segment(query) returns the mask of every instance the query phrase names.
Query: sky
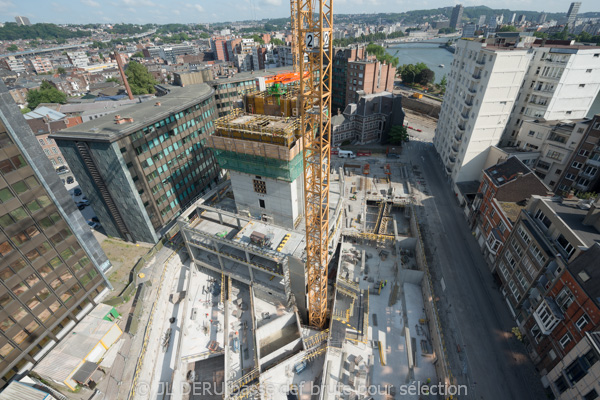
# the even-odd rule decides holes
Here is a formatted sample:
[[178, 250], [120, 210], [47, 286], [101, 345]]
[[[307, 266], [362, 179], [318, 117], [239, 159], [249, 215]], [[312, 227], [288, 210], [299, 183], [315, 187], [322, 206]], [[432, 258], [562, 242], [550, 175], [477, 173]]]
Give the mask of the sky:
[[[32, 23], [105, 23], [209, 23], [231, 21], [289, 17], [289, 0], [126, 0], [0, 0], [0, 21], [14, 22], [14, 17], [19, 15], [28, 17]], [[459, 1], [425, 0], [417, 2], [406, 0], [333, 0], [334, 13], [362, 13], [401, 12], [418, 9], [426, 9], [453, 6]], [[555, 12], [567, 12], [571, 0], [548, 0], [543, 2], [543, 8], [539, 1], [529, 0], [503, 0], [501, 7], [516, 10], [525, 10]], [[493, 8], [500, 8], [496, 1], [465, 0], [461, 3], [466, 6], [487, 5]], [[600, 11], [600, 6], [594, 7], [594, 1], [584, 0], [580, 12]]]

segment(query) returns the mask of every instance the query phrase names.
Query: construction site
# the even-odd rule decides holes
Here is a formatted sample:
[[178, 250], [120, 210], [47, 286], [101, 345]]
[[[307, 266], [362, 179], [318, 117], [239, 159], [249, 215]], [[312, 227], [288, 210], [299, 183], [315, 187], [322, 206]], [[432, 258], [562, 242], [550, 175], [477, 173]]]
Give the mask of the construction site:
[[436, 311], [414, 209], [409, 167], [398, 156], [392, 160], [382, 155], [346, 162], [331, 152], [331, 1], [292, 3], [294, 73], [272, 78], [265, 90], [246, 94], [244, 107], [216, 120], [216, 130], [206, 143], [229, 178], [189, 207], [177, 220], [191, 263], [184, 300], [179, 352], [179, 372], [174, 375], [172, 386], [193, 388], [178, 394], [185, 399], [360, 399], [421, 398], [420, 386], [453, 383], [446, 369]]

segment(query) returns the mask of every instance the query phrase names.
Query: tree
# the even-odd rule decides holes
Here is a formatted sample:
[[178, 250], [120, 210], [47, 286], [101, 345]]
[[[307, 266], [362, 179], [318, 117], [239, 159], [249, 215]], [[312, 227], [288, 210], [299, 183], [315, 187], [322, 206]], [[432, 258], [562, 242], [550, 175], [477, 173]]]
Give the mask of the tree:
[[511, 25], [504, 25], [497, 31], [500, 32], [517, 32], [517, 28], [515, 26]]
[[142, 52], [138, 51], [139, 52], [135, 52], [132, 56], [133, 57], [140, 58], [144, 58], [144, 56]]
[[66, 94], [60, 91], [53, 86], [47, 81], [43, 81], [41, 85], [39, 90], [29, 90], [27, 97], [28, 106], [30, 109], [34, 109], [41, 103], [60, 103], [65, 104], [67, 98]]
[[409, 140], [408, 132], [406, 127], [401, 125], [396, 125], [391, 128], [390, 133], [389, 140], [391, 145], [392, 144], [400, 145], [404, 142], [405, 142]]
[[133, 94], [135, 95], [150, 94], [154, 93], [155, 91], [154, 85], [158, 83], [154, 78], [148, 71], [146, 67], [139, 63], [134, 61], [130, 61], [125, 72], [126, 75]]
[[272, 44], [277, 46], [281, 46], [285, 45], [284, 41], [280, 39], [276, 38], [272, 38], [270, 42]]
[[118, 78], [114, 77], [110, 76], [112, 77], [107, 78], [105, 82], [109, 82], [120, 83], [120, 80]]
[[435, 78], [435, 72], [428, 68], [424, 68], [426, 69], [421, 70], [417, 78], [417, 81], [423, 85], [426, 85], [433, 82]]
[[441, 80], [439, 86], [440, 86], [441, 94], [445, 94], [445, 92], [447, 84], [447, 80], [446, 75], [444, 75]]
[[65, 68], [61, 67], [58, 67], [56, 71], [57, 73], [57, 74], [61, 75], [66, 73], [66, 72]]
[[18, 51], [19, 47], [14, 44], [11, 45], [7, 47], [7, 51], [12, 52]]

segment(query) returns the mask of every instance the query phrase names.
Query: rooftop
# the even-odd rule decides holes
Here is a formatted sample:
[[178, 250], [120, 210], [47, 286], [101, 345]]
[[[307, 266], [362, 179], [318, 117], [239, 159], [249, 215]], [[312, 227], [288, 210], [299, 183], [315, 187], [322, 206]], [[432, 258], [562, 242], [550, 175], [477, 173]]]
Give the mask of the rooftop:
[[116, 124], [114, 115], [106, 115], [62, 131], [53, 135], [52, 139], [71, 140], [78, 140], [112, 142], [176, 113], [209, 97], [215, 92], [212, 88], [205, 84], [183, 87], [169, 86], [170, 92], [166, 95], [160, 97], [160, 103], [146, 102], [138, 104], [134, 107], [129, 107], [122, 111], [122, 118], [132, 118], [134, 121], [121, 124]]
[[483, 171], [490, 179], [495, 186], [499, 187], [517, 178], [520, 174], [525, 175], [533, 172], [516, 157], [509, 157], [506, 161], [497, 164]]
[[589, 210], [581, 209], [577, 206], [577, 202], [563, 201], [562, 203], [558, 201], [548, 198], [542, 198], [542, 201], [555, 212], [574, 233], [589, 247], [596, 243], [600, 243], [600, 233], [594, 226], [584, 225], [583, 220], [588, 213]]
[[512, 202], [505, 202], [499, 201], [498, 203], [504, 212], [511, 222], [515, 223], [517, 220], [520, 213], [526, 206], [525, 204], [521, 205], [520, 203]]
[[215, 85], [224, 84], [230, 82], [236, 82], [274, 75], [289, 72], [293, 72], [292, 68], [286, 67], [281, 67], [248, 72], [244, 72], [238, 73], [229, 77], [218, 78], [212, 81], [206, 82], [209, 84], [214, 86]]
[[592, 267], [597, 264], [597, 261], [600, 257], [600, 244], [596, 242], [593, 246], [579, 254], [567, 267], [573, 276], [585, 291], [589, 297], [593, 299], [598, 304], [600, 304], [600, 269]]

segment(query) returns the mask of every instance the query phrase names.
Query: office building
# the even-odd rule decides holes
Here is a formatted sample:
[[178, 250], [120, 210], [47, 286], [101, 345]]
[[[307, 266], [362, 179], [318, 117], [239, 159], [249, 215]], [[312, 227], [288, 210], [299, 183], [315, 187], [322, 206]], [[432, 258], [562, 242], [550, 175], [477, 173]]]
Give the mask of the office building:
[[543, 12], [542, 12], [539, 17], [538, 19], [538, 23], [541, 24], [545, 23], [547, 18], [547, 13]]
[[55, 171], [4, 85], [0, 81], [0, 387], [4, 386], [15, 374], [29, 369], [95, 305], [102, 299], [110, 287], [103, 274], [112, 266]]
[[514, 25], [516, 18], [516, 13], [512, 13], [512, 14], [510, 22], [511, 25]]
[[26, 17], [22, 16], [17, 16], [16, 15], [15, 20], [18, 26], [30, 26], [31, 24], [30, 20]]
[[485, 24], [486, 19], [486, 15], [481, 15], [479, 18], [477, 25], [480, 27], [484, 26]]
[[83, 191], [87, 196], [107, 234], [130, 241], [154, 243], [158, 241], [164, 227], [170, 222], [195, 198], [215, 185], [219, 178], [220, 172], [211, 151], [204, 146], [207, 138], [214, 128], [213, 121], [216, 116], [214, 90], [205, 84], [183, 87], [168, 87], [168, 94], [162, 96], [155, 102], [147, 102], [134, 105], [122, 111], [122, 115], [107, 115], [51, 135], [60, 148]]
[[576, 20], [579, 9], [581, 5], [581, 2], [572, 2], [567, 13], [566, 22], [569, 28], [573, 28]]
[[464, 8], [462, 4], [458, 4], [453, 8], [449, 27], [458, 30], [462, 25], [461, 20], [462, 22], [462, 17]]
[[556, 194], [562, 194], [568, 193], [571, 191], [584, 193], [587, 192], [600, 192], [600, 175], [598, 172], [600, 169], [600, 115], [596, 115], [588, 124], [583, 136], [571, 157], [567, 159], [566, 166], [562, 174], [556, 187]]
[[500, 139], [518, 93], [529, 63], [529, 49], [516, 47], [507, 48], [483, 41], [459, 40], [456, 45], [456, 50], [449, 75], [445, 99], [442, 106], [434, 140], [435, 148], [440, 155], [446, 171], [454, 183], [464, 181], [479, 181], [486, 161], [488, 148], [497, 144]]
[[215, 38], [210, 41], [212, 51], [216, 60], [225, 61], [230, 61], [229, 56], [227, 49], [227, 39], [223, 38]]
[[477, 30], [477, 26], [474, 24], [466, 24], [465, 26], [464, 24], [462, 35], [461, 37], [470, 38], [474, 37], [475, 35], [475, 31]]

